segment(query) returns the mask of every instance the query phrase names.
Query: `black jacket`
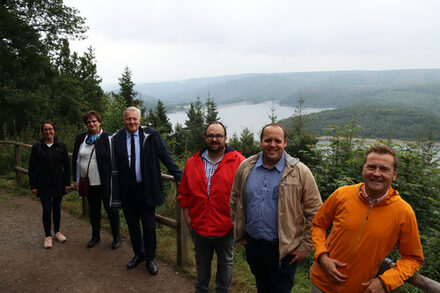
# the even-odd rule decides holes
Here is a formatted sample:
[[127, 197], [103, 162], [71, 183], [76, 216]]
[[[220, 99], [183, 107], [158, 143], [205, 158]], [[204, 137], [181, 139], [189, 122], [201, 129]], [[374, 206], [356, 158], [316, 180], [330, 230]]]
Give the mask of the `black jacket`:
[[[181, 180], [182, 173], [172, 158], [169, 150], [157, 131], [150, 127], [141, 126], [139, 129], [141, 152], [141, 168], [144, 185], [144, 191], [143, 196], [149, 206], [155, 206], [163, 204], [164, 199], [159, 158], [177, 182]], [[121, 203], [128, 194], [130, 179], [129, 163], [128, 156], [126, 138], [126, 130], [122, 129], [114, 135], [111, 141], [112, 157], [112, 180], [110, 205], [113, 207], [121, 207]]]
[[[109, 137], [111, 134], [107, 132], [103, 132], [99, 138], [95, 142], [95, 152], [97, 161], [99, 174], [102, 188], [104, 196], [109, 197], [110, 193], [111, 163], [110, 158], [110, 148]], [[81, 144], [84, 143], [84, 140], [88, 132], [83, 132], [78, 135], [75, 140], [73, 153], [72, 160], [72, 167], [73, 181], [79, 183], [78, 181], [80, 177], [80, 161], [79, 152]]]
[[37, 197], [52, 196], [61, 196], [65, 194], [65, 186], [70, 186], [70, 164], [66, 145], [55, 137], [54, 143], [50, 148], [45, 144], [43, 139], [33, 145], [29, 161], [28, 175], [31, 189], [37, 189], [38, 191]]

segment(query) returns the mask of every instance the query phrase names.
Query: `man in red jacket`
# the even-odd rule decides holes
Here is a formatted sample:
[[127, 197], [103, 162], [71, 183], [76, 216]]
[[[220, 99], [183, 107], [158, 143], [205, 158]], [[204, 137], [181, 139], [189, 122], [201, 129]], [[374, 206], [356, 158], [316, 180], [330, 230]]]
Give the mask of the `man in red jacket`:
[[178, 198], [187, 225], [190, 231], [194, 243], [197, 273], [195, 284], [196, 293], [208, 292], [211, 273], [211, 262], [215, 250], [217, 257], [216, 292], [229, 292], [232, 276], [234, 239], [232, 231], [233, 225], [231, 221], [229, 205], [230, 194], [236, 170], [244, 158], [241, 153], [230, 148], [226, 144], [226, 128], [221, 122], [212, 122], [206, 127], [204, 136], [206, 147], [198, 152], [188, 159], [179, 188], [179, 194]]

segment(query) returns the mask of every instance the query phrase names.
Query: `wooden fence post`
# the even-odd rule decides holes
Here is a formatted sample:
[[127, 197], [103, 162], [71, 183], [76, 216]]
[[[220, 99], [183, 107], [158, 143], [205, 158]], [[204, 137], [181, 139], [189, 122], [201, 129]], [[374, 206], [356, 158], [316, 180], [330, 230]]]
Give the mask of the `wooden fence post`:
[[[15, 166], [21, 168], [22, 166], [21, 151], [20, 146], [17, 142], [14, 147], [15, 153]], [[15, 174], [16, 172], [16, 182], [17, 186], [22, 184], [22, 176], [21, 172], [16, 169]]]
[[[188, 230], [178, 201], [176, 200], [176, 217], [177, 225], [176, 229], [177, 253], [177, 266], [182, 267], [188, 263]], [[176, 183], [176, 198], [178, 194], [177, 190], [178, 186]]]
[[82, 215], [84, 216], [88, 216], [89, 214], [89, 208], [87, 199], [84, 195], [82, 198]]

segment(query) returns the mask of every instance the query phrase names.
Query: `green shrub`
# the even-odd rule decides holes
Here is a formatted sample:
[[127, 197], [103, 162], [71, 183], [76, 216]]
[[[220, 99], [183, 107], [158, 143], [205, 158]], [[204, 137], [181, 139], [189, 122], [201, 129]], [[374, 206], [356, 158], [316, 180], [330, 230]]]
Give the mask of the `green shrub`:
[[13, 152], [13, 147], [10, 145], [0, 145], [0, 175], [4, 176], [13, 172], [15, 164], [15, 160]]

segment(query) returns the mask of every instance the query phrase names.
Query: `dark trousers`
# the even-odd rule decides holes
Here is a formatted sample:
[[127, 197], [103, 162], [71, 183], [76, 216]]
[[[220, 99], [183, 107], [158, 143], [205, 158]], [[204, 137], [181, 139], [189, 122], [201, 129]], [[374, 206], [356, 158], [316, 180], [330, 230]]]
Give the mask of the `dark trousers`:
[[246, 250], [246, 259], [256, 279], [256, 285], [259, 293], [290, 293], [294, 285], [294, 278], [297, 266], [297, 261], [291, 265], [289, 263], [293, 257], [292, 255], [286, 255], [279, 263], [279, 249], [277, 243], [271, 243], [263, 241], [247, 239]]
[[[143, 192], [144, 191], [143, 184], [135, 184], [130, 188], [127, 196], [122, 201], [123, 210], [129, 231], [132, 247], [134, 254], [148, 261], [155, 259], [156, 247], [156, 238], [155, 215], [155, 206], [148, 206], [144, 197]], [[142, 234], [141, 232], [140, 221], [142, 224]]]
[[47, 237], [51, 236], [51, 223], [53, 218], [54, 228], [54, 234], [59, 232], [60, 226], [61, 212], [61, 208], [62, 196], [52, 197], [54, 196], [42, 196], [40, 197], [43, 209], [42, 218], [44, 228], [45, 232], [45, 236]]
[[101, 227], [101, 202], [102, 202], [106, 211], [110, 224], [112, 232], [114, 238], [119, 236], [119, 214], [118, 210], [110, 207], [109, 204], [109, 197], [103, 195], [102, 186], [90, 186], [90, 193], [87, 197], [89, 208], [90, 223], [92, 227], [92, 236], [99, 236]]

